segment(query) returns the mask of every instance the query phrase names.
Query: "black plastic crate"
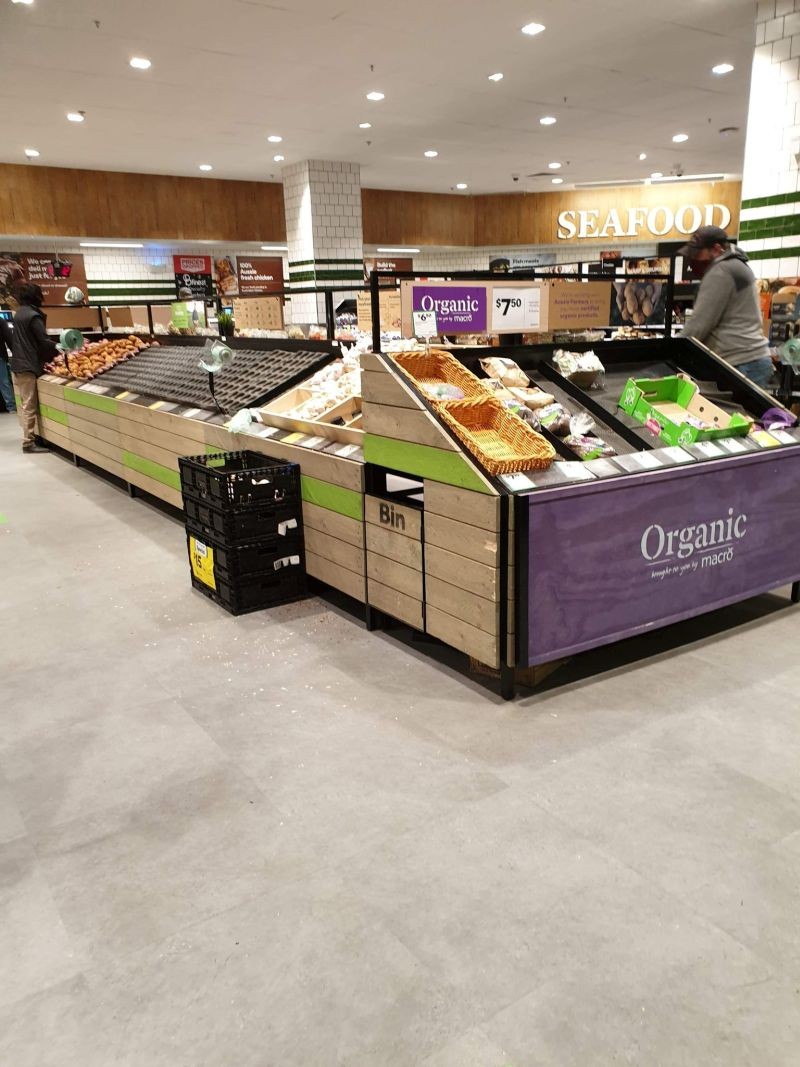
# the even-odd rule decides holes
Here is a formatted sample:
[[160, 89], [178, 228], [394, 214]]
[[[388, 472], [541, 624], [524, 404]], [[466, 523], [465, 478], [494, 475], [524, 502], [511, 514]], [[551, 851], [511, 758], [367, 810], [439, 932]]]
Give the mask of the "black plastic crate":
[[305, 572], [298, 566], [250, 576], [234, 584], [218, 579], [215, 591], [192, 575], [192, 584], [194, 588], [223, 607], [234, 616], [296, 601], [307, 595], [306, 578]]
[[221, 508], [240, 507], [264, 507], [283, 503], [289, 499], [300, 499], [300, 477], [298, 464], [271, 460], [260, 453], [244, 450], [180, 458], [179, 463], [182, 492], [186, 495]]
[[183, 500], [187, 524], [192, 526], [207, 538], [220, 540], [227, 544], [232, 545], [279, 533], [285, 524], [294, 521], [297, 526], [285, 530], [284, 536], [289, 536], [302, 527], [302, 505], [298, 497], [293, 493], [283, 501], [267, 507], [224, 510], [186, 495]]
[[241, 577], [276, 569], [275, 562], [291, 557], [300, 557], [300, 568], [304, 568], [304, 548], [301, 530], [294, 530], [286, 537], [274, 533], [267, 537], [237, 545], [226, 545], [219, 540], [209, 539], [199, 530], [187, 523], [187, 550], [191, 558], [191, 537], [205, 547], [213, 550], [213, 566], [215, 578], [221, 578], [229, 582]]

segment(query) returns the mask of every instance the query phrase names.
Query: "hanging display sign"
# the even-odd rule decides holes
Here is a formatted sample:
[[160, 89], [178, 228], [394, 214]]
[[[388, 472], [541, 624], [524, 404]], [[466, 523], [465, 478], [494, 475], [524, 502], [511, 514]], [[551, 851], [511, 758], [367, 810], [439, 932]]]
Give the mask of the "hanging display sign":
[[492, 292], [492, 332], [508, 332], [539, 331], [541, 326], [541, 301], [542, 291], [541, 287], [513, 288], [494, 286]]
[[210, 256], [185, 255], [174, 255], [173, 260], [176, 294], [179, 300], [210, 299], [214, 297], [214, 287], [212, 273], [212, 262]]
[[[382, 271], [409, 272], [413, 271], [413, 258], [376, 257], [365, 259], [364, 263], [365, 271], [365, 281], [369, 283], [370, 275], [373, 270]], [[394, 278], [389, 277], [379, 279], [379, 286], [395, 287], [396, 283]]]
[[249, 329], [278, 330], [283, 329], [283, 312], [282, 299], [278, 297], [254, 297], [252, 298], [234, 298], [232, 302], [233, 317], [237, 330]]
[[[399, 333], [401, 329], [401, 297], [397, 290], [379, 292], [379, 299], [381, 331], [391, 333]], [[357, 321], [358, 329], [366, 333], [372, 333], [371, 293], [367, 292], [358, 292], [357, 297]]]
[[236, 266], [234, 257], [228, 256], [214, 257], [213, 263], [214, 269], [214, 279], [218, 295], [223, 301], [239, 294]]
[[239, 295], [263, 295], [284, 290], [283, 261], [281, 257], [240, 257], [236, 259]]
[[403, 292], [409, 292], [411, 301], [409, 312], [426, 311], [435, 313], [440, 332], [445, 333], [483, 333], [487, 330], [488, 312], [488, 297], [489, 287], [484, 284], [468, 285], [449, 283], [403, 283]]
[[28, 253], [0, 252], [0, 299], [12, 298], [18, 285], [26, 281], [41, 286], [45, 305], [67, 305], [66, 291], [75, 286], [86, 296], [87, 284], [83, 254], [35, 252]]
[[528, 664], [540, 663], [693, 616], [800, 579], [800, 562], [795, 545], [800, 513], [800, 448], [778, 455], [774, 453], [723, 463], [712, 473], [705, 465], [686, 467], [633, 484], [611, 481], [556, 494], [538, 493], [530, 498], [528, 518]]

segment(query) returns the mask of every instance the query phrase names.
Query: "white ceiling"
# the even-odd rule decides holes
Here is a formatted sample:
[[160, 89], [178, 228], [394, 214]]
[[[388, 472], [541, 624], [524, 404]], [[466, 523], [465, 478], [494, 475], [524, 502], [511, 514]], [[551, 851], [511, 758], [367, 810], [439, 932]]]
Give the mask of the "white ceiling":
[[[289, 163], [308, 157], [359, 161], [363, 186], [448, 192], [459, 180], [469, 183], [471, 193], [553, 188], [549, 177], [525, 180], [553, 160], [562, 160], [565, 183], [636, 178], [682, 165], [687, 173], [741, 173], [754, 28], [755, 0], [366, 0], [36, 0], [32, 7], [0, 0], [0, 104], [3, 116], [0, 161], [25, 164], [24, 148], [37, 147], [42, 157], [31, 165], [82, 167], [199, 176], [198, 163], [213, 163], [213, 177], [280, 181], [280, 167], [271, 158], [280, 151]], [[142, 73], [127, 66], [131, 55], [147, 55], [153, 68]], [[531, 39], [518, 29], [533, 20], [546, 24], [547, 31]], [[725, 61], [735, 64], [735, 73], [716, 78], [710, 66]], [[83, 125], [66, 122], [67, 110], [85, 110]], [[558, 125], [544, 129], [537, 120], [546, 113], [558, 116]], [[368, 102], [364, 95], [374, 88], [387, 94], [381, 103]], [[723, 139], [718, 130], [737, 125], [742, 133]], [[671, 143], [677, 131], [691, 135], [683, 146]], [[270, 132], [285, 137], [280, 147], [266, 142]], [[506, 75], [500, 83], [488, 82], [487, 75], [498, 70]], [[422, 156], [431, 147], [440, 153], [434, 161]], [[361, 120], [374, 123], [368, 132], [357, 129]]]

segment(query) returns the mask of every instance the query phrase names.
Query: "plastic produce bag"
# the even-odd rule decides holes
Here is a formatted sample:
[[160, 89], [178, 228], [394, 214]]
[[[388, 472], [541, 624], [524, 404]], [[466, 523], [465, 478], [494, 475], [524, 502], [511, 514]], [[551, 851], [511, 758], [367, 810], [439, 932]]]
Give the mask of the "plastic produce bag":
[[586, 436], [593, 433], [596, 427], [594, 419], [586, 412], [582, 412], [572, 416], [570, 419], [569, 430], [570, 434], [576, 436]]
[[572, 352], [565, 350], [555, 350], [553, 361], [558, 371], [567, 379], [582, 388], [586, 389], [593, 388], [597, 389], [604, 388], [604, 378], [605, 368], [592, 349], [586, 352]]
[[482, 367], [489, 377], [499, 380], [505, 387], [518, 387], [525, 388], [530, 384], [528, 376], [522, 370], [513, 360], [503, 357], [489, 357], [480, 361]]
[[555, 403], [533, 413], [539, 426], [547, 429], [556, 436], [563, 437], [570, 433], [570, 414], [561, 404]]
[[564, 438], [564, 443], [583, 461], [603, 457], [608, 457], [616, 455], [615, 449], [598, 437], [572, 434]]

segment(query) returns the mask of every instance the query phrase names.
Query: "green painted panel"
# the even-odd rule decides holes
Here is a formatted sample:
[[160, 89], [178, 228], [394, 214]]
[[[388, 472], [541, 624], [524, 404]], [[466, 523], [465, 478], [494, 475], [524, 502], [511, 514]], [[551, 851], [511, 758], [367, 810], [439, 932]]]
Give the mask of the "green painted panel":
[[39, 412], [42, 416], [65, 426], [69, 425], [68, 415], [64, 412], [44, 404], [39, 404]]
[[309, 503], [314, 504], [335, 512], [363, 521], [363, 497], [361, 493], [320, 480], [309, 476], [301, 475], [301, 491], [302, 499]]
[[64, 390], [65, 399], [73, 403], [98, 410], [106, 413], [117, 414], [118, 410], [118, 406], [116, 401], [109, 397], [82, 391], [73, 387], [67, 386]]
[[458, 453], [435, 448], [429, 446], [395, 440], [365, 433], [364, 444], [365, 461], [394, 470], [487, 494], [492, 492], [463, 456]]
[[123, 465], [179, 491], [181, 487], [180, 477], [179, 473], [153, 461], [149, 460], [127, 451], [122, 451], [122, 457]]
[[5, 514], [0, 513], [0, 525], [4, 525], [7, 524], [8, 520]]

